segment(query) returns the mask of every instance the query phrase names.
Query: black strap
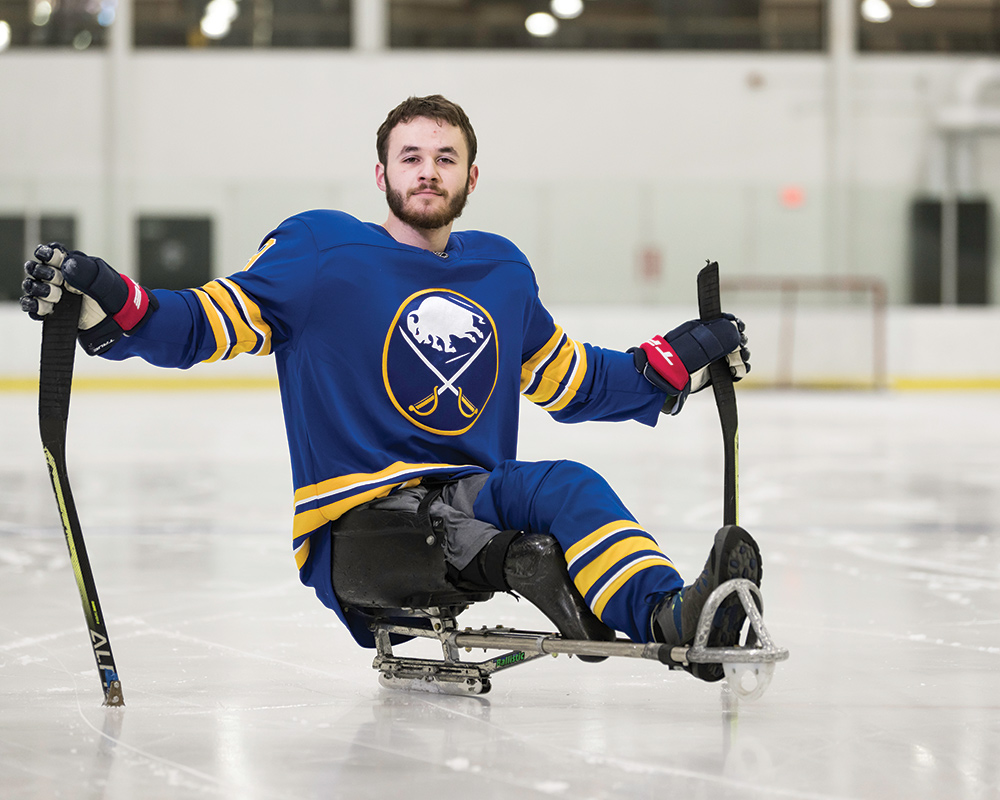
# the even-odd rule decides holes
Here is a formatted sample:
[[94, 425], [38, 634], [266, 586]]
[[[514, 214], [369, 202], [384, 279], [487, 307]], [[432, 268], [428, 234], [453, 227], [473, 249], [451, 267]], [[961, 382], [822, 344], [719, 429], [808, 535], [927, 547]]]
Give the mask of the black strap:
[[435, 484], [429, 486], [427, 492], [420, 501], [416, 512], [418, 519], [424, 528], [434, 531], [435, 527], [430, 515], [430, 507], [433, 502], [441, 496], [444, 487], [443, 484]]
[[504, 530], [495, 535], [468, 565], [460, 571], [459, 576], [461, 580], [477, 587], [484, 587], [492, 591], [509, 591], [509, 587], [505, 577], [504, 567], [508, 550], [513, 541], [523, 534], [518, 530]]

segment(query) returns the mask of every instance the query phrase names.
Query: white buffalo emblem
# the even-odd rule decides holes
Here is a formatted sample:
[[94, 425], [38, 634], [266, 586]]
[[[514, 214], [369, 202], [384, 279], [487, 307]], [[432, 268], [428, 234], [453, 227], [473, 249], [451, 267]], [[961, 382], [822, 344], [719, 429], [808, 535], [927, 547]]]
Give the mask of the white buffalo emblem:
[[489, 400], [498, 381], [500, 366], [497, 326], [489, 312], [475, 301], [450, 289], [428, 289], [410, 296], [402, 303], [392, 321], [383, 349], [382, 370], [388, 396], [395, 408], [409, 421], [423, 430], [442, 435], [460, 435], [471, 428]]
[[410, 334], [417, 343], [428, 345], [439, 352], [452, 353], [457, 352], [454, 343], [455, 339], [466, 339], [474, 343], [481, 341], [485, 335], [485, 318], [457, 302], [433, 295], [423, 300], [418, 307], [406, 314], [406, 325]]

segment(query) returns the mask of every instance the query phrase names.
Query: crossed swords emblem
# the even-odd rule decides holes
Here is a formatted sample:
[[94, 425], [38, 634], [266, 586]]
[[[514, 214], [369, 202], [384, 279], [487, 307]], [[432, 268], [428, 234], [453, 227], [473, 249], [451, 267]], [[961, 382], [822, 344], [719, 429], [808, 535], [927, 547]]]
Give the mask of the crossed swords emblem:
[[398, 327], [403, 339], [435, 377], [441, 381], [441, 385], [436, 384], [430, 394], [418, 402], [408, 407], [410, 411], [420, 416], [429, 416], [437, 409], [439, 398], [444, 391], [449, 391], [457, 397], [458, 409], [462, 416], [468, 419], [472, 419], [478, 415], [480, 410], [468, 400], [460, 386], [456, 386], [456, 382], [461, 376], [476, 360], [482, 353], [492, 338], [491, 331], [475, 351], [451, 377], [447, 378], [421, 351], [418, 345], [410, 337], [403, 327]]

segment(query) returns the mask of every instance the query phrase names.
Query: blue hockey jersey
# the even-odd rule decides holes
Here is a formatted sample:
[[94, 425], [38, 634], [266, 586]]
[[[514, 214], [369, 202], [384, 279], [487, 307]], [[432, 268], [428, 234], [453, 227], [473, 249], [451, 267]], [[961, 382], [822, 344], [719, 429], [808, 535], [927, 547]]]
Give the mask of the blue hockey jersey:
[[243, 271], [196, 288], [180, 291], [154, 290], [160, 308], [143, 328], [110, 349], [105, 357], [118, 360], [138, 356], [158, 366], [183, 368], [245, 354], [275, 355], [294, 482], [293, 548], [302, 581], [344, 618], [331, 586], [328, 523], [355, 506], [431, 475], [456, 477], [489, 469], [515, 456], [520, 394], [562, 422], [634, 419], [654, 425], [665, 397], [634, 370], [631, 355], [577, 342], [567, 336], [541, 304], [534, 276], [526, 257], [503, 237], [475, 231], [453, 232], [443, 255], [398, 242], [381, 227], [333, 210], [315, 210], [290, 218], [269, 234]]

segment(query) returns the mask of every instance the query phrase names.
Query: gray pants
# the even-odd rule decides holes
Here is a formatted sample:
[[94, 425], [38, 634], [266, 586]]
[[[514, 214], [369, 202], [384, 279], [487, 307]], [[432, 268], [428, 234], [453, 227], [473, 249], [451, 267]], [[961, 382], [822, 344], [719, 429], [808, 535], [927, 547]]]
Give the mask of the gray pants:
[[[444, 548], [446, 561], [457, 570], [463, 570], [490, 540], [500, 532], [495, 526], [477, 519], [473, 516], [473, 505], [478, 494], [488, 479], [488, 474], [482, 473], [463, 478], [444, 484], [440, 496], [432, 501], [428, 510], [432, 519], [442, 521], [444, 533]], [[420, 485], [410, 488], [399, 489], [387, 497], [371, 501], [362, 507], [384, 510], [416, 512], [421, 501], [430, 490], [427, 486]]]

